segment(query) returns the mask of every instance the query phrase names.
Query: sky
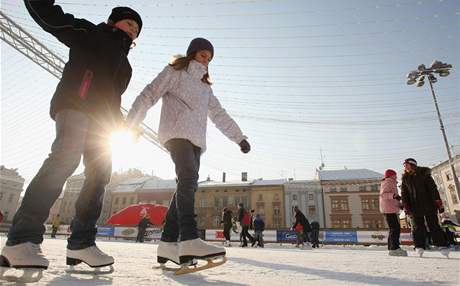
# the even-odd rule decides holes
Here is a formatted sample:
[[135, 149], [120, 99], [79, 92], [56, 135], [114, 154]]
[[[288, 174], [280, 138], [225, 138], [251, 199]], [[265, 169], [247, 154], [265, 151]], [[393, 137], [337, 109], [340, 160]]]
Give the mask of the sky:
[[[184, 54], [190, 41], [196, 37], [205, 37], [214, 44], [215, 56], [209, 67], [214, 93], [248, 138], [252, 148], [250, 154], [242, 154], [237, 145], [229, 140], [208, 121], [207, 148], [201, 159], [200, 180], [220, 180], [225, 171], [229, 180], [239, 180], [241, 172], [248, 172], [249, 178], [281, 178], [312, 179], [323, 159], [325, 170], [367, 168], [382, 173], [389, 167], [401, 173], [403, 160], [408, 157], [415, 157], [420, 165], [430, 166], [448, 158], [428, 85], [421, 88], [406, 85], [405, 75], [422, 63], [428, 66], [434, 59], [453, 64], [451, 76], [438, 79], [435, 88], [448, 139], [454, 153], [460, 153], [460, 77], [457, 69], [460, 65], [460, 0], [383, 1], [355, 0], [349, 1], [251, 0], [106, 1], [57, 1], [66, 12], [98, 23], [106, 20], [113, 6], [130, 6], [141, 14], [145, 26], [129, 56], [133, 69], [133, 77], [121, 103], [127, 110], [142, 89], [159, 73], [175, 54]], [[9, 168], [17, 168], [28, 184], [48, 154], [55, 135], [54, 123], [49, 116], [49, 104], [58, 80], [2, 41], [1, 46], [1, 118], [1, 164]], [[115, 150], [113, 156], [113, 171], [120, 171], [135, 168], [166, 179], [175, 177], [174, 167], [168, 154], [143, 139], [135, 145], [125, 144]], [[28, 14], [22, 1], [1, 0], [1, 10], [27, 31], [66, 61], [69, 49], [40, 28]], [[160, 101], [149, 113], [144, 123], [157, 130], [161, 105]], [[83, 171], [82, 166], [75, 173]]]

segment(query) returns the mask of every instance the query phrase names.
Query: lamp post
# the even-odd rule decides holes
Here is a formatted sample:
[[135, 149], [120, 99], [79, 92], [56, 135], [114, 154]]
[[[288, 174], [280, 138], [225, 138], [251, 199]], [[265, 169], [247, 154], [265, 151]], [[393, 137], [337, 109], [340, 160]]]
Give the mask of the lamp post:
[[426, 78], [428, 79], [429, 85], [436, 109], [439, 122], [447, 152], [449, 160], [449, 163], [453, 177], [454, 182], [458, 197], [460, 198], [460, 184], [455, 170], [454, 163], [451, 152], [448, 142], [443, 122], [441, 116], [436, 96], [433, 88], [433, 84], [437, 82], [437, 77], [433, 74], [437, 74], [441, 77], [445, 77], [449, 75], [452, 65], [440, 62], [435, 60], [428, 68], [423, 64], [419, 65], [417, 70], [411, 71], [407, 76], [407, 84], [410, 85], [417, 83], [417, 87], [422, 87]]

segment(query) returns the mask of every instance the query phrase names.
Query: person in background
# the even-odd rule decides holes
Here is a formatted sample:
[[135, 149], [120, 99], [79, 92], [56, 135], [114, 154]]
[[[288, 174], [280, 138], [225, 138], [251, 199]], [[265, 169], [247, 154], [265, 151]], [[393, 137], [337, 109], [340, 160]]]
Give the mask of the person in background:
[[311, 234], [310, 241], [311, 239], [312, 247], [315, 248], [319, 248], [319, 232], [320, 226], [318, 222], [314, 221], [312, 221], [311, 224], [311, 230], [312, 228]]
[[52, 229], [51, 238], [55, 238], [56, 236], [56, 234], [59, 229], [61, 223], [60, 219], [60, 215], [58, 214], [53, 218], [52, 225]]
[[139, 222], [138, 225], [138, 234], [136, 240], [136, 242], [143, 243], [145, 238], [145, 234], [148, 227], [151, 225], [150, 218], [149, 214], [145, 214]]
[[231, 245], [231, 237], [230, 232], [232, 228], [233, 224], [232, 219], [232, 212], [230, 209], [226, 208], [224, 208], [222, 214], [221, 224], [223, 224], [223, 231], [225, 239], [224, 246], [230, 247]]
[[[265, 228], [265, 224], [263, 220], [260, 215], [261, 214], [257, 214], [253, 222], [253, 225], [255, 233], [254, 241], [257, 242], [257, 247], [264, 247], [263, 234], [263, 232]], [[253, 247], [254, 245], [256, 243], [253, 243]]]
[[399, 214], [401, 207], [400, 202], [401, 198], [398, 193], [397, 188], [397, 173], [393, 170], [389, 169], [385, 171], [385, 176], [381, 183], [379, 199], [380, 212], [384, 214], [386, 220], [389, 227], [388, 244], [389, 256], [407, 256], [407, 251], [400, 248], [400, 231]]
[[426, 246], [427, 232], [425, 222], [429, 229], [433, 242], [444, 256], [448, 257], [449, 250], [445, 236], [439, 224], [438, 213], [444, 213], [444, 208], [436, 184], [431, 175], [431, 170], [426, 167], [421, 167], [417, 165], [417, 161], [413, 158], [409, 158], [404, 161], [404, 173], [402, 177], [401, 194], [403, 207], [407, 215], [411, 217], [413, 236], [417, 254], [422, 257]]

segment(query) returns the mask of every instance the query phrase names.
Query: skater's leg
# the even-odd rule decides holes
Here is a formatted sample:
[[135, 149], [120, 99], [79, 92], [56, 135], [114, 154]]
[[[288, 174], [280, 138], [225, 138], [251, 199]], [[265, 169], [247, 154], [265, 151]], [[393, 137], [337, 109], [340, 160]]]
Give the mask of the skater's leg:
[[414, 216], [412, 219], [413, 236], [415, 247], [416, 248], [420, 248], [425, 249], [426, 247], [426, 233], [425, 220], [424, 216]]
[[400, 235], [400, 227], [399, 220], [397, 214], [386, 214], [385, 216], [389, 227], [388, 246], [388, 250], [395, 250], [399, 248], [400, 247], [399, 243]]
[[87, 136], [84, 154], [85, 176], [85, 180], [82, 188], [76, 203], [76, 213], [72, 223], [72, 233], [68, 240], [68, 249], [73, 250], [77, 250], [87, 248], [95, 245], [95, 238], [97, 231], [96, 224], [101, 212], [105, 187], [110, 181], [112, 167], [111, 156], [111, 151], [108, 142], [110, 133], [98, 124], [93, 121]]
[[36, 175], [27, 188], [22, 203], [14, 217], [12, 226], [9, 231], [7, 245], [12, 246], [20, 243], [29, 242], [40, 244], [43, 240], [43, 234], [45, 231], [44, 223], [48, 217], [50, 208], [58, 197], [66, 180], [75, 170], [79, 165], [84, 148], [89, 120], [84, 114], [73, 110], [62, 110], [56, 116], [56, 137], [51, 148], [51, 152]]
[[176, 198], [177, 190], [173, 195], [165, 219], [163, 230], [161, 237], [161, 241], [170, 242], [177, 242], [179, 237], [179, 226], [177, 214], [176, 202]]
[[430, 216], [426, 216], [426, 221], [432, 237], [433, 244], [439, 247], [446, 247], [447, 245], [447, 241], [443, 231], [440, 226], [439, 223], [437, 215], [428, 215]]
[[194, 206], [195, 196], [195, 192], [198, 186], [198, 177], [201, 149], [193, 145], [190, 141], [183, 139], [173, 139], [167, 142], [167, 148], [170, 150], [171, 156], [175, 164], [176, 173], [178, 180], [176, 195], [176, 204], [179, 227], [180, 239], [181, 241], [192, 240], [198, 238], [197, 225], [195, 218]]

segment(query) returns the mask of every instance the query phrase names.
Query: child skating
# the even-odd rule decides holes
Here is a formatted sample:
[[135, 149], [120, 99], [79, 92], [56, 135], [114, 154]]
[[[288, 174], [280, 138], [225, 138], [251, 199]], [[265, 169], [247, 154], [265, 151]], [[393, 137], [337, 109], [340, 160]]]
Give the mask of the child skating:
[[[170, 261], [181, 266], [175, 273], [180, 274], [193, 272], [222, 264], [226, 261], [225, 254], [225, 248], [206, 243], [198, 237], [194, 208], [195, 195], [198, 185], [200, 158], [206, 149], [206, 129], [208, 116], [220, 131], [230, 139], [239, 145], [242, 152], [246, 153], [250, 151], [250, 146], [239, 127], [221, 106], [218, 100], [213, 94], [209, 80], [208, 65], [214, 55], [214, 48], [208, 40], [201, 38], [192, 40], [187, 50], [186, 56], [175, 59], [171, 64], [166, 66], [160, 74], [150, 83], [144, 89], [134, 102], [128, 115], [127, 122], [128, 126], [136, 129], [145, 117], [148, 110], [161, 98], [163, 99], [159, 132], [159, 140], [169, 151], [174, 164], [178, 182], [176, 191], [172, 199], [166, 217], [163, 231], [157, 252], [157, 260], [164, 268], [166, 263]], [[202, 266], [192, 267], [199, 260], [206, 260], [209, 264]]]
[[111, 154], [107, 139], [113, 130], [123, 124], [123, 119], [120, 109], [121, 96], [125, 91], [130, 80], [132, 71], [127, 56], [134, 39], [136, 39], [142, 27], [142, 21], [138, 13], [127, 7], [117, 7], [112, 10], [107, 22], [96, 25], [84, 19], [76, 19], [73, 15], [64, 13], [60, 7], [50, 0], [37, 1], [25, 0], [25, 5], [32, 18], [46, 31], [70, 48], [69, 59], [65, 66], [61, 79], [52, 98], [50, 114], [56, 125], [56, 137], [52, 145], [50, 154], [27, 188], [21, 205], [15, 215], [8, 236], [6, 246], [2, 249], [0, 265], [2, 269], [0, 277], [8, 276], [4, 269], [11, 268], [37, 270], [35, 275], [30, 271], [24, 271], [24, 276], [17, 277], [17, 281], [30, 282], [41, 279], [41, 270], [48, 268], [49, 262], [43, 254], [40, 247], [45, 230], [44, 223], [48, 216], [51, 207], [61, 192], [65, 182], [78, 166], [82, 156], [85, 167], [85, 181], [76, 204], [76, 213], [72, 223], [72, 233], [68, 240], [66, 257], [68, 266], [83, 262], [92, 267], [110, 266], [114, 263], [114, 259], [100, 250], [95, 244], [96, 222], [100, 215], [105, 187], [109, 182], [111, 174]]

